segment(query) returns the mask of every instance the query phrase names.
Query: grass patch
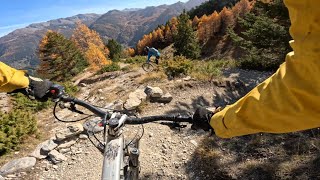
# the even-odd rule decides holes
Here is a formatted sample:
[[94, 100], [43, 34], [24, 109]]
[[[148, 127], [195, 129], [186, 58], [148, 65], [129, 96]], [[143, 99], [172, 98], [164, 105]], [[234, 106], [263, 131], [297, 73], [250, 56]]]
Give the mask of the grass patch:
[[147, 58], [146, 56], [133, 56], [135, 57], [131, 57], [129, 58], [124, 60], [124, 63], [131, 64], [142, 64], [146, 62]]
[[120, 69], [120, 67], [118, 63], [112, 62], [112, 63], [101, 68], [97, 73], [98, 74], [102, 74], [106, 72], [108, 72], [119, 71]]
[[192, 63], [192, 67], [190, 75], [195, 78], [199, 80], [211, 80], [214, 78], [221, 76], [222, 72], [222, 69], [234, 67], [236, 66], [236, 64], [234, 60], [211, 60], [207, 61], [193, 61]]
[[125, 72], [129, 72], [138, 71], [141, 67], [141, 65], [139, 64], [131, 64], [129, 65], [122, 68], [121, 67], [121, 71]]
[[157, 71], [159, 72], [151, 72], [143, 75], [137, 78], [137, 82], [140, 84], [143, 84], [153, 82], [163, 82], [166, 78], [167, 80], [167, 78], [166, 74], [162, 71]]

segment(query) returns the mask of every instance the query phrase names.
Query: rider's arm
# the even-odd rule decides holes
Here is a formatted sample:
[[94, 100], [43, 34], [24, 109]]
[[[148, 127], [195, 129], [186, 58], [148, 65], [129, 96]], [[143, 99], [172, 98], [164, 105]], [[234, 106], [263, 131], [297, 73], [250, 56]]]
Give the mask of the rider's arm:
[[320, 1], [304, 0], [286, 0], [285, 2], [290, 14], [291, 24], [290, 33], [294, 40], [290, 42], [294, 52], [288, 53], [285, 63], [281, 65], [277, 72], [268, 79], [256, 87], [245, 96], [235, 103], [225, 108], [211, 118], [210, 124], [214, 129], [216, 134], [221, 137], [232, 137], [261, 132], [282, 133], [320, 127], [320, 43], [319, 39], [320, 35], [320, 10], [319, 12]]
[[14, 91], [14, 90], [28, 87], [29, 83], [29, 81], [24, 72], [10, 67], [5, 64], [1, 62], [0, 63], [0, 92], [9, 92]]

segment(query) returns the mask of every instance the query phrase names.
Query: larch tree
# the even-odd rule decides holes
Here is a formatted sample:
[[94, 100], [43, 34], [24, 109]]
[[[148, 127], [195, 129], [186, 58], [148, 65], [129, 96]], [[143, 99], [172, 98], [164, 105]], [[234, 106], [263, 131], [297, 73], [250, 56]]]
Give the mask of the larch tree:
[[[92, 30], [91, 30], [84, 24], [80, 22], [77, 22], [77, 26], [72, 35], [71, 40], [75, 42], [76, 44], [82, 51], [85, 54], [88, 61], [90, 65], [93, 69], [96, 69], [102, 65], [109, 64], [112, 62], [106, 58], [108, 57], [110, 51], [105, 47], [103, 42], [100, 36], [96, 31]], [[95, 56], [91, 56], [92, 52], [86, 52], [90, 50], [91, 51], [98, 52], [98, 53], [100, 58], [95, 57], [95, 59], [89, 59], [94, 57]], [[101, 55], [105, 56], [104, 59]], [[98, 62], [99, 59], [102, 62]], [[86, 55], [91, 55], [89, 56]], [[94, 64], [91, 63], [96, 63]]]

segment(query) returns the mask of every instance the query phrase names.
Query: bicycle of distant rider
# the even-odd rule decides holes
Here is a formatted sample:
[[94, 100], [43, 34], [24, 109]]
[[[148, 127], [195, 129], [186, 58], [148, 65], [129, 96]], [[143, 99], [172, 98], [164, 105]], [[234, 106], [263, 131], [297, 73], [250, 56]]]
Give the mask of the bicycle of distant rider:
[[150, 58], [150, 61], [148, 62], [143, 63], [142, 65], [142, 69], [147, 72], [151, 72], [157, 69], [159, 65], [155, 63], [155, 59], [153, 62]]

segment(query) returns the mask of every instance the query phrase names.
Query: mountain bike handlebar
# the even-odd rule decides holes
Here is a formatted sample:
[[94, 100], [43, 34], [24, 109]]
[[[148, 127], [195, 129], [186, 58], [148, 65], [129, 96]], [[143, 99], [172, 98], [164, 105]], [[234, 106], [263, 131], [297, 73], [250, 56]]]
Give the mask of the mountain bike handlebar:
[[[152, 122], [156, 121], [167, 120], [165, 121], [180, 122], [186, 122], [193, 123], [193, 117], [189, 115], [181, 115], [177, 114], [179, 115], [166, 115], [150, 116], [138, 118], [136, 117], [128, 117], [125, 124], [143, 124]], [[73, 97], [62, 95], [59, 99], [58, 101], [61, 101], [66, 103], [70, 103], [74, 105], [79, 105], [87, 109], [96, 115], [102, 118], [102, 119], [106, 119], [110, 118], [110, 113], [104, 111], [99, 108], [92, 105], [86, 102]], [[75, 110], [74, 108], [75, 112], [77, 112], [76, 108]]]

